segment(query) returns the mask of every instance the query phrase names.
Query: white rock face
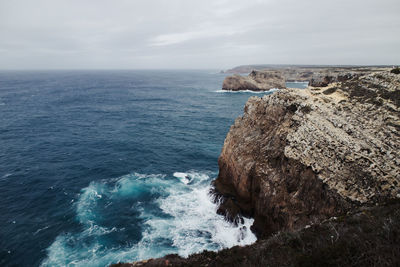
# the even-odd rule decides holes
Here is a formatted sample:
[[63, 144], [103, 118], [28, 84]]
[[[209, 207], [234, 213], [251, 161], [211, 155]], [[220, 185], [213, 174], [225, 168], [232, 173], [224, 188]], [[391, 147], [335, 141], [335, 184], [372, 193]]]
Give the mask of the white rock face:
[[225, 77], [222, 87], [223, 90], [237, 91], [242, 90], [263, 91], [267, 91], [271, 89], [276, 88], [280, 89], [282, 88], [286, 88], [285, 79], [280, 72], [276, 71], [252, 71], [248, 76], [244, 76], [236, 75]]

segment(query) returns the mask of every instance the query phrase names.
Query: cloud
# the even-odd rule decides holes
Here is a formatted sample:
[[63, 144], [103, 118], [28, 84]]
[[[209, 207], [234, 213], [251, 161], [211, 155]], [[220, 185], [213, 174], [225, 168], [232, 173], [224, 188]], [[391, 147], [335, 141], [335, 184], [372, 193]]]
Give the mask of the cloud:
[[232, 35], [236, 32], [233, 31], [229, 32], [221, 32], [202, 30], [204, 31], [196, 31], [190, 32], [176, 33], [164, 34], [157, 36], [150, 41], [151, 46], [164, 46], [181, 43], [186, 41], [213, 37], [215, 36]]
[[72, 0], [16, 0], [10, 1], [0, 0], [0, 69], [33, 69], [44, 68], [48, 69], [117, 68], [227, 68], [237, 65], [251, 63], [335, 64], [400, 64], [400, 54], [396, 51], [400, 45], [400, 36], [397, 32], [400, 26], [400, 3], [396, 0], [342, 0], [332, 1], [302, 0], [251, 0], [247, 1], [231, 0], [205, 0], [201, 1], [183, 0], [152, 0], [142, 1], [120, 0], [88, 0], [84, 1]]
[[165, 46], [182, 43], [189, 41], [195, 40], [215, 38], [227, 37], [244, 33], [246, 30], [244, 25], [239, 25], [235, 27], [230, 26], [226, 27], [211, 25], [208, 24], [202, 25], [201, 29], [196, 31], [192, 31], [176, 33], [172, 33], [162, 34], [157, 36], [153, 38], [149, 42], [151, 46]]

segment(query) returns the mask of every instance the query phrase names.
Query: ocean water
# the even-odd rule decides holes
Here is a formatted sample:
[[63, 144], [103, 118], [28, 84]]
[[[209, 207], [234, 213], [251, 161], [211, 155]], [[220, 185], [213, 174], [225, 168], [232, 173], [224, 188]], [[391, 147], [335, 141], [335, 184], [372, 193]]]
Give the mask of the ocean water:
[[297, 88], [304, 89], [308, 86], [308, 82], [286, 82], [286, 87], [289, 88]]
[[216, 214], [217, 204], [209, 193], [211, 181], [216, 178], [218, 170], [217, 160], [227, 132], [234, 119], [242, 113], [243, 107], [251, 92], [230, 93], [219, 91], [225, 75], [209, 71], [18, 71], [2, 71], [0, 78], [0, 266], [103, 266], [120, 261], [132, 261], [174, 253], [184, 256], [207, 249], [216, 250], [237, 245], [250, 244], [256, 240], [250, 229], [253, 219], [246, 219], [243, 225], [232, 225]]

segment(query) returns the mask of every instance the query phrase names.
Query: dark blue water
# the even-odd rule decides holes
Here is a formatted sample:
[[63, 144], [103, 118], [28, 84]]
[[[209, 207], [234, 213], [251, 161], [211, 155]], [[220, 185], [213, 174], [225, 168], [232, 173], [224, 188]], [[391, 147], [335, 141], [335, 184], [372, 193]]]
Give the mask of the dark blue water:
[[[232, 226], [215, 213], [216, 206], [208, 194], [209, 184], [218, 175], [217, 159], [230, 126], [236, 117], [242, 113], [243, 105], [252, 93], [223, 93], [219, 91], [224, 75], [206, 71], [54, 71], [50, 72], [0, 72], [0, 266], [63, 266], [69, 264], [76, 266], [104, 266], [112, 262], [131, 261], [173, 253], [178, 253], [183, 256], [206, 249], [216, 250], [234, 245], [254, 242], [254, 236], [248, 231], [243, 239], [239, 227]], [[244, 223], [251, 225], [251, 219]]]

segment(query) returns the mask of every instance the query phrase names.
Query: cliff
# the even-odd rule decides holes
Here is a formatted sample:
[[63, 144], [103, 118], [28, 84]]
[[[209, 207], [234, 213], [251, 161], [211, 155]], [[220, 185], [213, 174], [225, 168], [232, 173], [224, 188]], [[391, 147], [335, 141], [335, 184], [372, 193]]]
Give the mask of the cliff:
[[222, 88], [224, 90], [237, 91], [242, 90], [265, 91], [269, 90], [273, 88], [286, 88], [285, 81], [283, 77], [279, 72], [273, 71], [252, 71], [248, 76], [244, 76], [236, 75], [226, 77], [223, 83]]
[[[342, 82], [357, 77], [373, 73], [391, 70], [390, 68], [384, 67], [346, 67], [332, 66], [328, 67], [316, 66], [285, 66], [287, 67], [276, 65], [256, 65], [252, 66], [241, 66], [232, 70], [246, 70], [251, 73], [246, 77], [235, 74], [232, 76], [227, 76], [223, 83], [222, 89], [235, 91], [242, 90], [265, 91], [274, 88], [286, 88], [286, 82], [300, 81], [305, 82], [309, 82], [311, 86], [320, 87], [324, 87], [331, 83], [338, 82]], [[249, 69], [254, 66], [253, 70]]]
[[307, 75], [308, 72], [323, 72], [327, 70], [334, 71], [346, 72], [353, 71], [374, 71], [372, 72], [380, 71], [384, 71], [390, 70], [392, 66], [386, 65], [388, 66], [380, 65], [374, 66], [340, 65], [303, 65], [281, 64], [257, 64], [255, 65], [244, 65], [238, 66], [228, 70], [222, 71], [223, 73], [238, 74], [242, 74], [249, 73], [253, 70], [261, 71], [268, 70], [279, 70], [285, 72], [290, 74], [288, 75], [295, 75], [291, 77], [293, 78], [296, 76]]
[[324, 74], [320, 73], [312, 76], [310, 80], [309, 85], [313, 87], [325, 87], [332, 83], [339, 82], [343, 82], [359, 76], [365, 75], [365, 73], [361, 73], [347, 72], [349, 73], [334, 74], [330, 74], [326, 73]]
[[225, 199], [219, 211], [232, 219], [239, 214], [255, 217], [254, 229], [259, 237], [265, 237], [277, 231], [299, 229], [312, 222], [317, 222], [329, 217], [345, 213], [363, 205], [376, 205], [400, 197], [400, 120], [399, 115], [400, 93], [400, 75], [382, 72], [354, 78], [338, 83], [334, 83], [325, 88], [309, 88], [304, 90], [286, 89], [261, 98], [251, 97], [246, 104], [243, 116], [237, 119], [227, 135], [219, 160], [219, 175], [215, 182], [216, 189]]
[[400, 109], [400, 76], [387, 71], [332, 80], [324, 87], [309, 87], [305, 89], [285, 89], [263, 97], [250, 97], [245, 106], [243, 116], [237, 118], [226, 137], [219, 161], [219, 176], [214, 182], [216, 192], [223, 201], [218, 211], [232, 221], [239, 220], [241, 216], [252, 216], [255, 220], [253, 227], [259, 238], [255, 244], [244, 247], [235, 247], [218, 252], [203, 252], [184, 259], [176, 255], [129, 264], [119, 264], [115, 266], [349, 266], [398, 266], [400, 262]]

